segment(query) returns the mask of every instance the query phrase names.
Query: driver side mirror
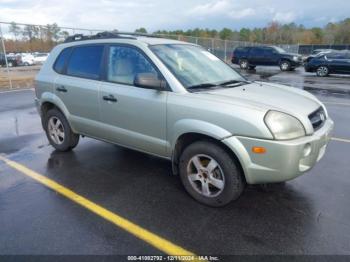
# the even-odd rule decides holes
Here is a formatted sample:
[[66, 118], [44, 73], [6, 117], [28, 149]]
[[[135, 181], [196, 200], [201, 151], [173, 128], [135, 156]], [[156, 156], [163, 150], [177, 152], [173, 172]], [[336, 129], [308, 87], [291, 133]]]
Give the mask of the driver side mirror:
[[156, 74], [150, 73], [141, 73], [137, 74], [134, 80], [134, 85], [138, 87], [149, 89], [154, 89], [160, 91], [165, 90], [166, 86], [166, 81], [158, 78]]

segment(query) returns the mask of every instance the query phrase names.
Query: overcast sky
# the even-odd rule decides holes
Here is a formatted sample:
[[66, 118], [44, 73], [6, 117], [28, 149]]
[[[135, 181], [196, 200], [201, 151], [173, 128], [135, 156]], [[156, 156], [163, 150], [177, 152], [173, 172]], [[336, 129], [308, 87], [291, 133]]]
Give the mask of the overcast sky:
[[132, 31], [136, 28], [143, 27], [150, 31], [161, 29], [188, 29], [198, 27], [220, 29], [224, 27], [239, 29], [243, 27], [261, 27], [273, 20], [283, 23], [295, 22], [303, 24], [308, 27], [325, 25], [329, 22], [335, 22], [350, 16], [350, 1], [346, 0], [247, 0], [146, 0], [96, 0], [92, 1], [86, 0], [0, 0], [0, 21], [13, 21], [25, 23], [44, 24], [57, 22], [60, 26], [80, 27], [94, 29], [116, 29], [124, 31]]

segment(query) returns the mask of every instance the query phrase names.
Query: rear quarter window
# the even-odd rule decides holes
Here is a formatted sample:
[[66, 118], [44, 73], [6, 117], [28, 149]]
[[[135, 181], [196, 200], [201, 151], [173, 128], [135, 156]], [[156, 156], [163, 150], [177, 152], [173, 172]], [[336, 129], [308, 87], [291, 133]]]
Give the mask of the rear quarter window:
[[238, 48], [235, 48], [234, 52], [237, 53], [244, 53], [248, 51], [248, 48], [240, 47], [236, 47]]
[[90, 46], [82, 46], [74, 47], [67, 66], [66, 74], [72, 76], [80, 77], [85, 78], [96, 80], [100, 78], [101, 64], [103, 54], [104, 46], [102, 45], [94, 45]]
[[64, 73], [65, 66], [66, 64], [72, 49], [73, 48], [67, 48], [63, 50], [62, 50], [58, 57], [57, 58], [54, 64], [54, 67], [53, 67], [56, 72], [62, 74]]

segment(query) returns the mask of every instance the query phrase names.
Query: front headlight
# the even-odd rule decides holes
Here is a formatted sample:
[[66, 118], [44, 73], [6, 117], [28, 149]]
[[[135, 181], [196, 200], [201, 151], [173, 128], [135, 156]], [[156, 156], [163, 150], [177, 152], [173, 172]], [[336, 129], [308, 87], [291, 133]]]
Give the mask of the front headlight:
[[264, 119], [265, 123], [269, 129], [276, 140], [285, 140], [292, 139], [300, 137], [305, 136], [306, 134], [304, 127], [300, 121], [296, 118], [288, 114], [277, 111], [268, 111]]
[[296, 61], [298, 61], [298, 56], [293, 56], [293, 60]]

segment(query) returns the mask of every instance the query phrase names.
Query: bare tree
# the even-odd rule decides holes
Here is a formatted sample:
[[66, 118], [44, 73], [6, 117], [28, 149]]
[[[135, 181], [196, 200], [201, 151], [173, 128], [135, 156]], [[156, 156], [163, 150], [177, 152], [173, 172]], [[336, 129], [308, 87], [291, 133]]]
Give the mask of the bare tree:
[[21, 32], [21, 28], [14, 22], [11, 22], [10, 26], [9, 27], [9, 32], [13, 34], [15, 38], [16, 42], [17, 40], [17, 39]]
[[35, 37], [35, 26], [31, 25], [26, 25], [23, 30], [22, 35], [23, 33], [23, 36], [28, 38], [31, 43]]

